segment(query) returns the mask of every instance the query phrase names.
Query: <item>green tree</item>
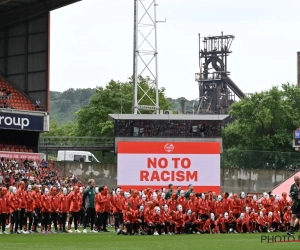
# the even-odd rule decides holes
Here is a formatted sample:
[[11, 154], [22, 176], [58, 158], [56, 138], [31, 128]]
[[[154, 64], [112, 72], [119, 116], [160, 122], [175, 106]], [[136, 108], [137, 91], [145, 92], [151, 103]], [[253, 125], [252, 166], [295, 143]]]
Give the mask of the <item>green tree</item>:
[[[253, 166], [259, 164], [261, 168], [264, 164], [272, 159], [274, 163], [279, 163], [283, 164], [287, 163], [290, 156], [286, 153], [279, 152], [292, 152], [292, 131], [299, 126], [300, 116], [300, 89], [294, 85], [288, 83], [282, 85], [281, 89], [277, 87], [273, 87], [269, 90], [254, 94], [250, 97], [239, 101], [232, 105], [229, 114], [236, 120], [222, 130], [223, 143], [226, 153], [222, 155], [222, 161], [223, 165]], [[253, 152], [246, 152], [245, 150], [250, 150]], [[254, 151], [266, 151], [260, 153]], [[250, 161], [256, 162], [250, 164]]]
[[76, 119], [74, 113], [84, 106], [87, 105], [91, 97], [97, 90], [89, 88], [85, 89], [72, 89], [72, 88], [62, 92], [50, 91], [50, 104], [51, 118], [55, 118], [58, 124], [62, 125], [68, 123], [69, 121], [76, 122]]
[[63, 125], [59, 125], [56, 119], [54, 118], [53, 117], [50, 121], [50, 127], [49, 132], [45, 132], [41, 134], [41, 135], [45, 137], [52, 136], [60, 137], [63, 136], [74, 136], [75, 134], [76, 124], [71, 122], [69, 122]]
[[[90, 102], [76, 113], [77, 124], [76, 131], [76, 135], [81, 136], [113, 136], [114, 133], [113, 128], [113, 122], [108, 120], [108, 114], [128, 114], [132, 113], [132, 81], [130, 78], [129, 81], [123, 83], [118, 81], [111, 80], [105, 87], [98, 87], [95, 94], [91, 97]], [[168, 109], [170, 105], [165, 96], [165, 89], [161, 88], [159, 91], [159, 96], [160, 108], [164, 110]], [[149, 87], [149, 80], [144, 78], [140, 78], [140, 86], [145, 89]], [[154, 97], [155, 95], [155, 90], [151, 87], [147, 95]], [[150, 105], [150, 102], [145, 101], [144, 105]], [[143, 93], [138, 92], [140, 96]]]

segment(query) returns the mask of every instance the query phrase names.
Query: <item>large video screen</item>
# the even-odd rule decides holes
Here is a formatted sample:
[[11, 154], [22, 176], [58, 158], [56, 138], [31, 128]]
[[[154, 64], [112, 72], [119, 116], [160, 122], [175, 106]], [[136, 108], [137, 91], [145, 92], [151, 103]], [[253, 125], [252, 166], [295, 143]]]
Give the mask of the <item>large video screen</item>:
[[118, 162], [117, 183], [123, 190], [134, 189], [140, 190], [148, 188], [156, 189], [165, 188], [172, 183], [175, 187], [180, 186], [185, 189], [191, 183], [194, 187], [194, 192], [201, 192], [213, 191], [220, 193], [220, 142], [118, 142]]

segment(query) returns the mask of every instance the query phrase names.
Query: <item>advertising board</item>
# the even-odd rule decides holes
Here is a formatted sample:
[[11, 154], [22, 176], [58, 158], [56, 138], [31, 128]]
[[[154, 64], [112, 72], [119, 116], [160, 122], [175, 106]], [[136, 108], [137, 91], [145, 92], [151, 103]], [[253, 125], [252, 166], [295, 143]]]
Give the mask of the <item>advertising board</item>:
[[8, 159], [14, 159], [22, 161], [26, 160], [41, 161], [43, 159], [45, 159], [45, 155], [44, 154], [34, 153], [28, 153], [14, 152], [4, 151], [0, 151], [0, 158], [3, 158], [1, 157]]

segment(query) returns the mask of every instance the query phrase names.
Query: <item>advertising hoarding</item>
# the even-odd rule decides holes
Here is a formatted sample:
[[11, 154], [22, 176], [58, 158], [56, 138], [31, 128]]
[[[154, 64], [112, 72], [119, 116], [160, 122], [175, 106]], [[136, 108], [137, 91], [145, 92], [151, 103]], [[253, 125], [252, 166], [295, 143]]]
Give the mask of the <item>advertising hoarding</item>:
[[14, 152], [4, 151], [0, 151], [0, 158], [3, 158], [1, 157], [8, 159], [14, 159], [18, 160], [23, 161], [27, 159], [27, 160], [40, 161], [42, 156], [44, 159], [43, 154], [33, 153], [28, 153]]

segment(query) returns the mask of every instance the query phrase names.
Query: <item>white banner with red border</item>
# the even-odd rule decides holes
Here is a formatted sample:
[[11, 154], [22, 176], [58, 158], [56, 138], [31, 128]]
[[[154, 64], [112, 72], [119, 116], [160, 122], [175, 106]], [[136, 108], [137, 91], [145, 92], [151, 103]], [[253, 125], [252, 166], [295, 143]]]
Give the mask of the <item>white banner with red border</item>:
[[174, 142], [170, 143], [166, 142], [118, 142], [118, 176], [117, 180], [118, 186], [125, 190], [132, 189], [142, 190], [147, 188], [158, 189], [166, 187], [171, 184], [185, 188], [191, 183], [194, 187], [194, 192], [201, 192], [213, 191], [220, 193], [220, 142]]

